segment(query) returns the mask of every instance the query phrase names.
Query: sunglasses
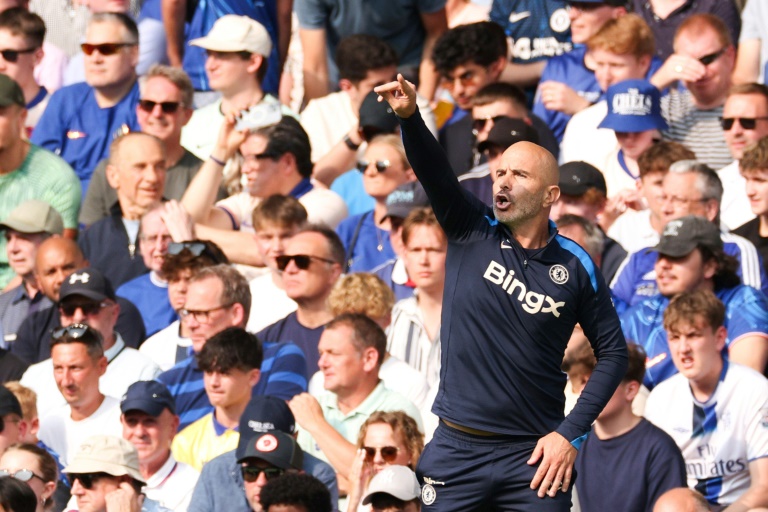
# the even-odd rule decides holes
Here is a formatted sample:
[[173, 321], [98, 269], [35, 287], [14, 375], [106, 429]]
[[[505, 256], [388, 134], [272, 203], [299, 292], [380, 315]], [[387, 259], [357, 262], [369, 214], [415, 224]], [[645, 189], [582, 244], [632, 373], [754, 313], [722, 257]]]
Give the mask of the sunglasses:
[[395, 447], [396, 446], [373, 447], [364, 446], [363, 448], [365, 451], [365, 461], [369, 463], [373, 462], [374, 459], [377, 452], [380, 452], [382, 459], [387, 463], [393, 463], [395, 460], [399, 452], [399, 448]]
[[115, 478], [114, 476], [104, 472], [98, 472], [94, 473], [70, 473], [67, 475], [69, 479], [71, 484], [74, 485], [75, 480], [79, 481], [82, 487], [87, 490], [91, 490], [97, 480], [105, 478]]
[[200, 256], [207, 248], [206, 244], [199, 242], [173, 242], [168, 245], [167, 253], [171, 255], [177, 255], [186, 249], [187, 250], [192, 253], [193, 256]]
[[71, 302], [60, 303], [59, 310], [67, 316], [73, 316], [77, 309], [81, 309], [84, 315], [87, 316], [98, 314], [101, 309], [110, 305], [110, 303], [104, 302], [76, 302]]
[[80, 45], [82, 50], [86, 55], [91, 56], [97, 50], [102, 56], [110, 56], [115, 54], [124, 47], [129, 47], [136, 46], [137, 43], [110, 43], [96, 44], [84, 43]]
[[278, 270], [283, 271], [287, 268], [288, 264], [293, 260], [299, 270], [308, 270], [312, 260], [316, 260], [331, 264], [337, 263], [334, 261], [329, 259], [308, 255], [282, 255], [276, 257], [276, 262]]
[[26, 54], [35, 52], [38, 48], [28, 48], [30, 49], [18, 50], [12, 50], [10, 49], [0, 50], [0, 54], [5, 61], [11, 63], [16, 63], [18, 60], [20, 54]]
[[73, 339], [79, 339], [84, 337], [90, 330], [89, 326], [82, 324], [73, 324], [66, 327], [62, 327], [57, 329], [53, 331], [52, 335], [54, 339], [59, 339], [66, 335], [67, 336]]
[[138, 103], [139, 108], [145, 112], [150, 113], [154, 111], [155, 106], [159, 105], [163, 113], [167, 114], [171, 114], [176, 112], [181, 105], [181, 102], [157, 102], [150, 100], [141, 99]]
[[375, 165], [377, 172], [382, 173], [386, 171], [391, 165], [391, 162], [388, 160], [378, 160], [374, 162], [370, 162], [362, 160], [358, 161], [356, 167], [359, 172], [364, 173], [366, 172], [370, 165]]
[[492, 121], [495, 124], [501, 119], [507, 118], [509, 116], [503, 116], [495, 116], [486, 118], [478, 119], [474, 119], [472, 124], [473, 128], [473, 132], [476, 134], [484, 130], [486, 126], [488, 121]]
[[286, 471], [284, 469], [276, 468], [275, 467], [265, 468], [253, 466], [241, 466], [241, 473], [244, 481], [250, 483], [256, 482], [262, 472], [268, 481], [283, 475]]
[[742, 128], [746, 130], [754, 130], [756, 126], [758, 120], [764, 120], [768, 119], [768, 117], [764, 116], [763, 117], [747, 118], [740, 117], [730, 118], [720, 118], [721, 127], [725, 131], [731, 130], [735, 122], [738, 121]]
[[264, 152], [259, 154], [247, 155], [242, 155], [244, 162], [248, 163], [249, 162], [253, 163], [262, 160], [274, 160], [278, 159], [281, 155], [274, 152]]
[[36, 477], [45, 483], [45, 480], [40, 476], [36, 474], [31, 470], [27, 469], [21, 469], [14, 472], [8, 471], [10, 470], [0, 469], [0, 477], [11, 477], [15, 479], [23, 482], [27, 482]]
[[722, 55], [726, 50], [726, 48], [723, 48], [718, 51], [701, 57], [697, 60], [701, 63], [706, 66], [710, 65]]

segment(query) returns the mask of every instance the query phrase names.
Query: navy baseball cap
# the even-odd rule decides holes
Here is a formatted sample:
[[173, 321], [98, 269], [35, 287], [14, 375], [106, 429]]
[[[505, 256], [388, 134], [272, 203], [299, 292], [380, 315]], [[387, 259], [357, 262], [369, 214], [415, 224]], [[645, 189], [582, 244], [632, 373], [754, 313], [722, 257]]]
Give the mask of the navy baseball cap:
[[606, 116], [599, 125], [599, 128], [607, 128], [617, 132], [636, 133], [651, 130], [664, 130], [668, 128], [667, 123], [661, 114], [661, 96], [659, 90], [647, 80], [628, 80], [610, 86], [606, 93], [608, 112]]
[[281, 469], [303, 469], [303, 452], [291, 435], [278, 430], [274, 430], [253, 435], [245, 435], [241, 433], [236, 453], [237, 462], [241, 462], [248, 458], [257, 458], [265, 461]]
[[430, 204], [426, 193], [421, 185], [417, 180], [412, 182], [408, 182], [399, 186], [387, 196], [386, 203], [386, 214], [384, 218], [393, 217], [405, 218], [416, 208], [429, 206]]
[[93, 268], [85, 268], [76, 271], [69, 275], [63, 282], [60, 289], [60, 302], [69, 296], [80, 295], [96, 301], [101, 301], [106, 299], [115, 300], [116, 298], [114, 290], [109, 280], [99, 271]]
[[125, 413], [132, 410], [137, 410], [145, 413], [153, 417], [158, 417], [166, 407], [171, 413], [175, 415], [175, 400], [165, 385], [157, 381], [139, 381], [131, 384], [122, 398], [120, 406], [122, 412]]
[[563, 164], [559, 168], [560, 173], [559, 184], [559, 188], [563, 194], [574, 196], [580, 196], [587, 192], [590, 188], [595, 188], [601, 191], [607, 196], [607, 187], [605, 179], [602, 173], [595, 167], [587, 162], [579, 161], [574, 161]]
[[244, 436], [255, 435], [274, 430], [278, 430], [292, 435], [296, 429], [294, 416], [286, 402], [283, 400], [274, 396], [254, 396], [246, 407], [240, 418], [239, 430], [241, 438]]
[[392, 109], [386, 101], [379, 102], [377, 93], [371, 91], [364, 99], [359, 110], [359, 127], [364, 130], [369, 130], [369, 133], [380, 134], [389, 134], [394, 133], [399, 125], [397, 118]]
[[538, 144], [539, 140], [538, 134], [535, 129], [522, 119], [513, 118], [504, 116], [495, 120], [486, 140], [478, 143], [477, 149], [481, 153], [492, 146], [502, 147], [505, 150], [517, 142], [526, 141]]

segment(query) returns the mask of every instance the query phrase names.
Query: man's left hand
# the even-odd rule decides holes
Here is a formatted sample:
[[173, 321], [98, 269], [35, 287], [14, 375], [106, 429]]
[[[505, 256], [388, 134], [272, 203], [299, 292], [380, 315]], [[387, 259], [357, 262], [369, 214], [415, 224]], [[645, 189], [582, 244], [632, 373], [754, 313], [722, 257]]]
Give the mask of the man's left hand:
[[573, 465], [578, 451], [562, 436], [556, 432], [552, 432], [538, 441], [531, 457], [527, 462], [531, 466], [542, 460], [535, 474], [530, 486], [534, 490], [538, 488], [538, 497], [543, 498], [547, 495], [554, 498], [558, 490], [567, 491], [571, 483]]
[[322, 409], [316, 398], [306, 392], [295, 396], [288, 402], [289, 407], [293, 413], [296, 421], [301, 427], [311, 433], [321, 422], [325, 421]]

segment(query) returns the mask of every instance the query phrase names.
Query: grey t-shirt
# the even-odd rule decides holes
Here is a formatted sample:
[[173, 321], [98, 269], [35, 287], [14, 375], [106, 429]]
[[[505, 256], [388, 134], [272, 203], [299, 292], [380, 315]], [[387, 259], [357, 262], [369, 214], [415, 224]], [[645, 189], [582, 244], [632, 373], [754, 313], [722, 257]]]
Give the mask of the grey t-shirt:
[[[79, 219], [80, 224], [88, 226], [109, 215], [110, 207], [117, 202], [117, 193], [109, 184], [106, 177], [106, 170], [107, 160], [103, 159], [98, 165], [94, 171], [80, 212]], [[163, 197], [167, 199], [181, 199], [187, 187], [202, 165], [202, 161], [186, 149], [184, 155], [173, 167], [169, 168], [167, 172]], [[220, 190], [219, 199], [227, 196]]]
[[739, 42], [758, 39], [761, 42], [760, 47], [760, 52], [759, 73], [758, 82], [763, 83], [764, 79], [764, 68], [768, 60], [768, 3], [763, 0], [748, 0], [742, 13], [742, 25]]

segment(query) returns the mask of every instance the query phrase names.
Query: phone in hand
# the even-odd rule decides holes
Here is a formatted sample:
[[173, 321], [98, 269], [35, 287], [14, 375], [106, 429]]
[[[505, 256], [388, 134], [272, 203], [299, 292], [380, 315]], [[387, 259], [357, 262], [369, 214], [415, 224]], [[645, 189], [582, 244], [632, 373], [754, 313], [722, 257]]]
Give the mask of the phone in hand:
[[272, 103], [261, 102], [240, 113], [235, 126], [235, 130], [239, 131], [246, 130], [253, 131], [278, 123], [282, 118], [282, 113], [280, 104], [276, 102]]

